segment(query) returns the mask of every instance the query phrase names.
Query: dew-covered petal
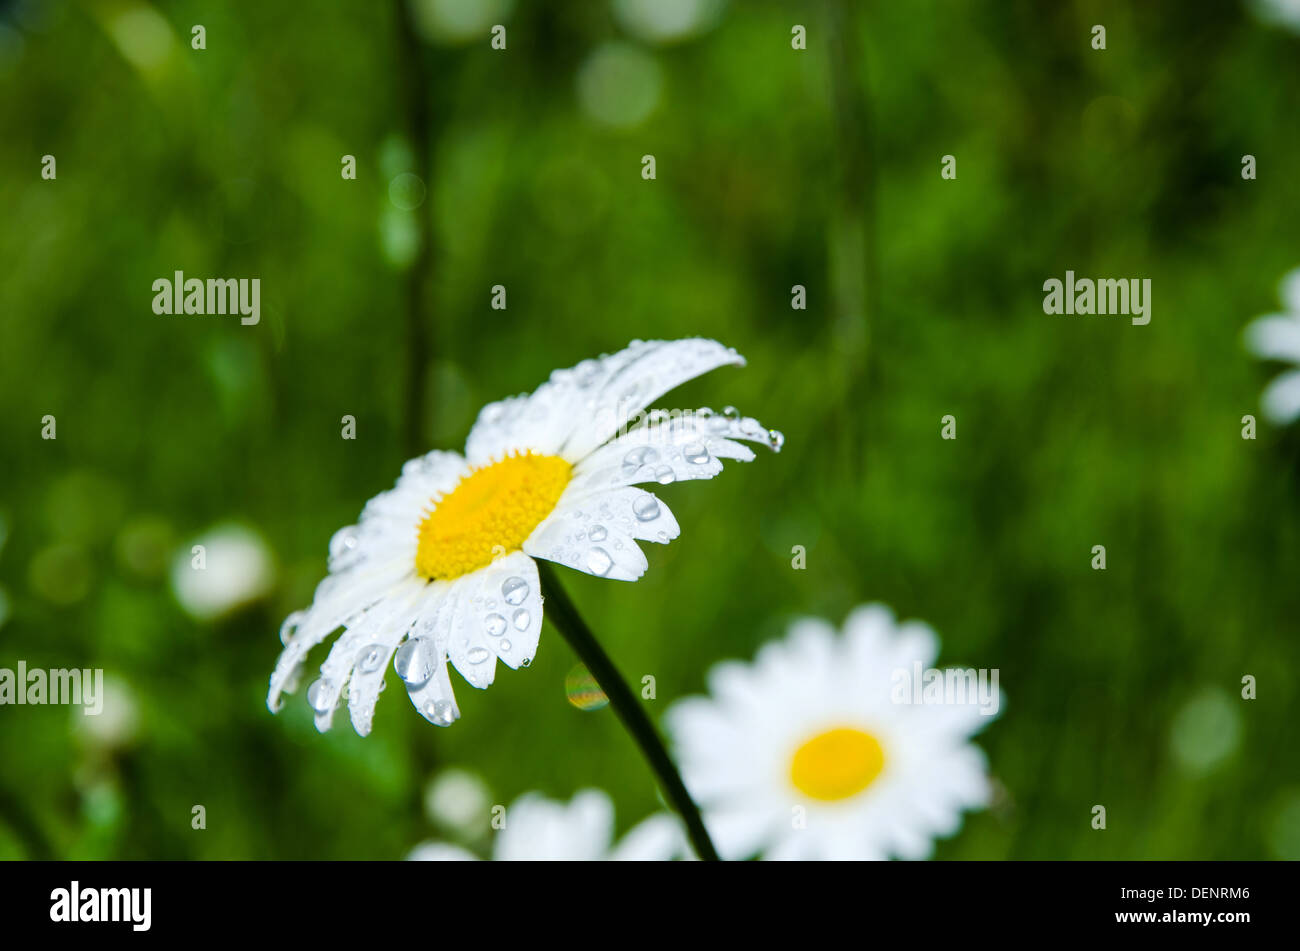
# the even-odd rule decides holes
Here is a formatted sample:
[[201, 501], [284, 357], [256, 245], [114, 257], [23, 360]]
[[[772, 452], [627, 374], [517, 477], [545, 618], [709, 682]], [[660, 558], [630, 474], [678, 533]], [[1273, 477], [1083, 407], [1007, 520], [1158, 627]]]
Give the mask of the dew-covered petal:
[[584, 493], [578, 491], [566, 492], [552, 514], [560, 518], [584, 522], [588, 539], [598, 543], [605, 541], [601, 531], [614, 528], [633, 538], [665, 544], [680, 536], [680, 526], [666, 503], [650, 492], [636, 487], [625, 486]]
[[578, 394], [566, 383], [553, 381], [546, 382], [532, 394], [516, 396], [486, 405], [480, 412], [467, 440], [466, 456], [471, 466], [483, 466], [512, 454], [529, 450], [542, 455], [556, 455], [574, 425], [574, 415]]
[[598, 382], [592, 386], [577, 419], [578, 425], [563, 446], [562, 455], [572, 462], [578, 462], [623, 429], [654, 401], [676, 387], [709, 371], [725, 365], [744, 366], [744, 360], [736, 351], [715, 341], [702, 338], [634, 343], [618, 354], [603, 359], [597, 374]]
[[312, 604], [307, 610], [291, 613], [282, 626], [281, 635], [286, 644], [271, 675], [267, 703], [273, 712], [279, 709], [282, 695], [297, 680], [307, 653], [340, 627], [360, 617], [384, 601], [396, 589], [413, 577], [412, 566], [391, 558], [382, 564], [370, 563], [349, 571], [328, 575], [318, 587]]
[[[320, 676], [308, 690], [308, 701], [315, 712], [315, 723], [319, 731], [328, 730], [343, 690], [357, 664], [364, 661], [370, 674], [380, 670], [380, 680], [390, 652], [409, 627], [412, 610], [425, 585], [413, 576], [397, 588], [383, 601], [348, 622], [344, 631], [335, 642], [320, 669]], [[370, 666], [376, 649], [383, 654], [383, 661], [376, 669]], [[376, 698], [378, 693], [378, 681], [372, 677], [367, 681]], [[368, 714], [361, 717], [368, 731]]]
[[608, 524], [602, 519], [598, 509], [578, 505], [563, 509], [559, 508], [544, 520], [524, 543], [523, 551], [532, 557], [545, 559], [595, 576], [614, 580], [635, 581], [647, 570], [648, 562], [633, 537], [610, 520]]
[[755, 454], [742, 441], [756, 442], [778, 452], [785, 438], [779, 433], [766, 428], [754, 418], [742, 416], [732, 408], [719, 415], [706, 408], [686, 415], [653, 416], [647, 423], [627, 431], [594, 452], [575, 466], [572, 491], [582, 493], [617, 486], [657, 483], [664, 485], [679, 481], [711, 479], [722, 470], [724, 459], [752, 462]]
[[[530, 665], [535, 655], [541, 631], [542, 604], [536, 561], [520, 550], [499, 558], [473, 576], [472, 586], [468, 586], [461, 621], [461, 628], [455, 630], [451, 644], [460, 646], [453, 658], [459, 671], [465, 672], [457, 658], [466, 662], [471, 672], [485, 666], [489, 661], [474, 651], [486, 650], [512, 668]], [[473, 677], [467, 677], [472, 684], [479, 686]]]
[[[392, 622], [385, 627], [377, 628], [377, 636], [368, 644], [363, 644], [356, 655], [353, 667], [347, 681], [347, 695], [350, 718], [356, 732], [363, 737], [369, 734], [378, 697], [384, 686], [390, 663], [400, 644], [413, 637], [419, 637], [429, 619], [437, 617], [437, 605], [449, 586], [440, 582], [422, 585], [418, 581], [405, 610], [394, 614]], [[429, 644], [436, 643], [437, 637], [430, 637]]]
[[577, 462], [636, 418], [652, 401], [682, 383], [724, 364], [743, 365], [743, 359], [733, 350], [711, 340], [694, 338], [672, 341], [635, 341], [622, 351], [582, 362], [574, 367], [555, 371], [534, 393], [495, 402], [483, 408], [467, 440], [466, 453], [470, 465], [480, 466], [514, 452], [529, 450], [542, 454], [561, 455], [571, 462]]

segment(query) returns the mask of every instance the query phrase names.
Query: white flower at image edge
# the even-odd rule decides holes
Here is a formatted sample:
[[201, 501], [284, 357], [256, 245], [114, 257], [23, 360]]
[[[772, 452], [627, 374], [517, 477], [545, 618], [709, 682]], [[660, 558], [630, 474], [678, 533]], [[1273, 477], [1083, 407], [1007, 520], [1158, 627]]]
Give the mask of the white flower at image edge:
[[[494, 861], [565, 860], [580, 861], [626, 860], [641, 861], [661, 861], [689, 857], [686, 839], [677, 820], [665, 813], [651, 816], [627, 833], [618, 845], [613, 845], [614, 811], [611, 799], [601, 790], [589, 789], [577, 792], [570, 803], [552, 801], [537, 793], [526, 793], [505, 811], [503, 827], [495, 833], [492, 854]], [[457, 846], [435, 841], [416, 846], [407, 859], [426, 861], [476, 860], [477, 856]]]
[[638, 579], [649, 565], [637, 541], [666, 543], [679, 535], [678, 523], [664, 503], [639, 485], [712, 478], [722, 470], [722, 459], [751, 461], [755, 454], [738, 439], [779, 449], [784, 437], [735, 412], [643, 413], [650, 403], [675, 387], [720, 366], [745, 364], [735, 351], [709, 339], [633, 342], [624, 350], [557, 371], [536, 392], [489, 404], [479, 413], [463, 455], [438, 450], [406, 462], [394, 488], [368, 501], [357, 525], [340, 529], [330, 541], [329, 573], [316, 590], [311, 607], [287, 617], [280, 632], [284, 647], [271, 678], [267, 705], [275, 712], [299, 678], [308, 650], [342, 627], [307, 696], [318, 730], [327, 730], [344, 691], [354, 729], [366, 736], [390, 659], [417, 711], [434, 724], [448, 726], [459, 717], [449, 675], [449, 664], [476, 688], [492, 684], [498, 659], [512, 669], [530, 664], [537, 648], [543, 614], [536, 557], [602, 578], [630, 581]]
[[705, 825], [724, 859], [814, 860], [921, 859], [932, 854], [933, 840], [958, 831], [964, 810], [986, 806], [991, 794], [984, 754], [967, 740], [988, 722], [975, 695], [967, 703], [894, 703], [896, 672], [931, 668], [939, 649], [934, 631], [919, 621], [897, 624], [889, 608], [868, 604], [849, 614], [842, 636], [825, 620], [807, 619], [796, 622], [785, 639], [762, 646], [752, 663], [729, 661], [716, 665], [709, 674], [710, 697], [679, 700], [665, 714], [684, 782], [701, 809]]
[[1285, 312], [1259, 317], [1245, 329], [1245, 345], [1260, 358], [1292, 364], [1293, 368], [1284, 371], [1265, 390], [1261, 398], [1261, 405], [1266, 416], [1274, 422], [1284, 425], [1300, 418], [1300, 268], [1288, 273], [1282, 280], [1279, 293]]

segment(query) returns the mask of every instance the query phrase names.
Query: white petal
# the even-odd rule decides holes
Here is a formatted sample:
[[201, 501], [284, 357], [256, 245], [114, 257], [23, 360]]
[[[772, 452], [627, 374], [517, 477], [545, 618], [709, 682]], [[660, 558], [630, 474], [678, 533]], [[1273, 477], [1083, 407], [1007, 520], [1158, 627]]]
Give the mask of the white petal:
[[566, 491], [549, 517], [562, 523], [567, 522], [581, 525], [590, 538], [595, 531], [594, 541], [601, 542], [601, 529], [617, 528], [624, 534], [633, 538], [664, 544], [680, 536], [679, 524], [666, 503], [650, 492], [630, 485], [584, 493], [579, 491]]
[[[416, 601], [425, 588], [424, 582], [412, 576], [383, 601], [349, 622], [344, 632], [335, 642], [321, 667], [316, 694], [311, 700], [316, 711], [315, 724], [322, 733], [329, 729], [338, 700], [356, 665], [374, 650], [391, 653], [408, 629]], [[368, 676], [362, 693], [369, 692], [371, 696], [368, 711], [363, 698], [355, 715], [361, 719], [356, 728], [363, 736], [369, 729], [369, 719], [387, 660], [377, 667], [378, 677]]]
[[686, 339], [673, 341], [635, 342], [621, 352], [582, 362], [572, 369], [558, 370], [535, 393], [490, 404], [481, 412], [467, 440], [466, 454], [472, 465], [481, 465], [514, 451], [527, 449], [546, 454], [558, 454], [575, 463], [612, 436], [633, 417], [661, 395], [684, 382], [725, 364], [743, 365], [743, 359], [732, 350], [707, 339]]
[[1261, 317], [1247, 326], [1244, 335], [1246, 347], [1259, 358], [1296, 362], [1300, 362], [1300, 314], [1281, 314]]
[[493, 856], [496, 861], [538, 860], [598, 860], [604, 858], [611, 840], [613, 825], [613, 806], [607, 795], [597, 790], [582, 790], [567, 804], [549, 800], [537, 793], [525, 794], [507, 809], [505, 827], [497, 834]]
[[524, 552], [532, 557], [545, 559], [596, 576], [614, 580], [635, 581], [647, 570], [648, 562], [633, 537], [615, 525], [596, 521], [599, 516], [579, 506], [555, 512], [540, 524], [523, 545]]
[[739, 440], [760, 443], [778, 452], [783, 438], [764, 427], [755, 419], [737, 414], [719, 415], [697, 410], [695, 414], [672, 417], [663, 422], [653, 421], [626, 431], [579, 462], [575, 467], [572, 491], [585, 493], [603, 488], [650, 483], [668, 484], [672, 482], [713, 478], [723, 469], [722, 459], [753, 461], [754, 453]]
[[1300, 417], [1300, 370], [1285, 373], [1275, 379], [1265, 390], [1261, 399], [1261, 405], [1266, 415], [1274, 422], [1280, 424], [1287, 424]]
[[632, 420], [656, 399], [685, 382], [723, 365], [744, 366], [744, 360], [733, 350], [711, 340], [696, 338], [664, 342], [660, 341], [635, 345], [605, 361], [606, 376], [587, 403], [586, 411], [581, 418], [582, 423], [562, 448], [564, 457], [575, 462], [584, 458]]
[[267, 706], [273, 711], [279, 710], [281, 694], [298, 678], [307, 653], [340, 627], [362, 617], [414, 576], [411, 565], [396, 559], [380, 564], [369, 563], [352, 570], [328, 575], [318, 587], [312, 604], [306, 611], [297, 612], [286, 619], [282, 633], [293, 632], [279, 658], [270, 679]]
[[542, 622], [542, 604], [536, 562], [520, 550], [502, 557], [465, 579], [460, 612], [454, 624], [449, 648], [454, 665], [474, 686], [485, 687], [493, 680], [496, 657], [513, 668], [530, 665], [536, 653]]
[[422, 684], [407, 685], [408, 697], [419, 713], [432, 723], [439, 726], [450, 726], [460, 715], [449, 678], [449, 665], [445, 662], [447, 645], [450, 639], [452, 620], [459, 597], [454, 584], [449, 582], [436, 582], [429, 585], [425, 600], [419, 609], [421, 619], [411, 633], [428, 639], [434, 670], [428, 681]]
[[666, 861], [691, 855], [690, 847], [681, 823], [675, 816], [665, 812], [648, 817], [627, 833], [608, 857], [615, 861]]
[[460, 847], [444, 843], [431, 842], [419, 844], [407, 857], [407, 861], [477, 861], [478, 857]]

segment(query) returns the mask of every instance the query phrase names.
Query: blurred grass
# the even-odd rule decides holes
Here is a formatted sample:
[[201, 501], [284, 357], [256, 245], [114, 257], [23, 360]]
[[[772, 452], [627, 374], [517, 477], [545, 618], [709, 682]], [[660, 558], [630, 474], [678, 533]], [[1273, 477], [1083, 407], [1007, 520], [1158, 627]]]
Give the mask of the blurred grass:
[[[845, 143], [836, 136], [821, 5], [733, 1], [701, 36], [661, 46], [631, 36], [603, 3], [514, 4], [506, 53], [489, 50], [485, 34], [424, 49], [436, 134], [428, 200], [434, 263], [427, 446], [459, 449], [481, 403], [537, 386], [551, 370], [641, 338], [710, 335], [738, 348], [750, 361], [671, 393], [666, 406], [735, 405], [787, 433], [786, 450], [710, 482], [663, 489], [684, 531], [635, 586], [565, 575], [571, 593], [628, 676], [656, 675], [659, 707], [702, 688], [707, 667], [726, 656], [747, 658], [798, 613], [841, 619], [859, 601], [881, 600], [939, 630], [943, 662], [1000, 668], [1007, 707], [981, 738], [1004, 796], [937, 852], [944, 858], [1295, 858], [1297, 669], [1300, 664], [1300, 436], [1261, 425], [1257, 442], [1239, 438], [1269, 373], [1240, 348], [1243, 324], [1276, 306], [1275, 281], [1296, 263], [1298, 37], [1257, 23], [1242, 5], [1005, 2], [934, 2], [860, 7], [861, 89], [872, 112], [879, 286], [866, 362], [848, 361], [830, 262]], [[379, 702], [373, 735], [316, 734], [300, 692], [276, 718], [263, 705], [281, 618], [309, 601], [331, 534], [395, 479], [403, 459], [406, 279], [387, 182], [410, 169], [392, 5], [263, 5], [0, 3], [0, 209], [1, 591], [0, 666], [102, 667], [129, 690], [138, 715], [123, 744], [88, 737], [67, 707], [0, 707], [0, 856], [34, 855], [33, 832], [59, 857], [399, 857], [434, 831], [420, 804], [425, 781], [446, 765], [478, 771], [502, 804], [533, 788], [561, 797], [589, 784], [611, 791], [624, 829], [658, 806], [650, 775], [609, 710], [581, 713], [565, 701], [563, 680], [576, 661], [548, 628], [535, 663], [479, 693], [455, 677], [463, 718], [452, 730], [429, 728], [392, 689]], [[219, 622], [194, 622], [170, 596], [164, 565], [195, 534], [233, 517], [263, 533], [280, 569], [271, 596]], [[630, 129], [603, 127], [582, 111], [575, 79], [595, 50], [615, 41], [646, 51], [662, 74], [656, 109]], [[1153, 279], [1152, 324], [1043, 316], [1041, 283], [1064, 272]], [[153, 315], [151, 281], [174, 272], [262, 278], [262, 324]], [[1203, 771], [1183, 766], [1170, 740], [1180, 714], [1209, 689], [1240, 711], [1240, 743]], [[171, 38], [156, 66], [141, 68], [112, 37], [123, 11], [156, 9]], [[791, 24], [808, 24], [809, 50], [790, 50]], [[1242, 675], [1259, 677], [1258, 700], [1238, 701]], [[1258, 156], [1259, 180], [1240, 180], [1241, 154]], [[507, 285], [509, 309], [488, 308], [491, 284]], [[1088, 47], [1093, 22], [1108, 26], [1107, 51]], [[789, 310], [794, 283], [808, 287], [808, 311]], [[940, 416], [957, 417], [958, 440], [939, 440]], [[207, 50], [189, 49], [189, 26], [206, 25]], [[341, 155], [357, 155], [357, 181], [339, 178]], [[642, 154], [656, 154], [658, 180], [640, 180]], [[1092, 545], [1107, 545], [1107, 571], [1089, 569]], [[357, 417], [357, 441], [338, 438], [342, 415]], [[43, 415], [57, 416], [58, 440], [39, 439]], [[791, 546], [807, 546], [807, 571], [790, 569]], [[1108, 808], [1107, 833], [1088, 825], [1096, 803]], [[45, 153], [57, 156], [57, 181], [39, 179]], [[942, 155], [957, 156], [957, 180], [939, 178]], [[190, 829], [192, 805], [206, 806], [207, 830]]]

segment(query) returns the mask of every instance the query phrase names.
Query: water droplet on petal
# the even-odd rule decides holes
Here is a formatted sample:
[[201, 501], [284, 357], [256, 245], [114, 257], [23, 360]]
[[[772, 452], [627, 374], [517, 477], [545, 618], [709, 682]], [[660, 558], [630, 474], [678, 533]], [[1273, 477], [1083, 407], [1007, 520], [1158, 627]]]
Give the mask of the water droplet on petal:
[[454, 722], [455, 716], [453, 708], [449, 701], [443, 700], [429, 700], [424, 707], [424, 712], [433, 722], [445, 726]]
[[472, 664], [479, 664], [484, 662], [491, 656], [489, 651], [481, 647], [474, 647], [469, 650], [466, 656], [468, 661]]
[[707, 463], [710, 458], [708, 450], [703, 444], [696, 442], [692, 442], [682, 448], [683, 457], [687, 463], [695, 465], [701, 465]]
[[608, 574], [612, 567], [613, 561], [607, 552], [603, 548], [597, 547], [588, 551], [586, 562], [588, 570], [591, 574], [602, 577]]
[[308, 689], [306, 696], [309, 704], [315, 712], [322, 715], [328, 713], [332, 708], [332, 701], [329, 695], [331, 689], [329, 683], [322, 678], [314, 681]]
[[528, 610], [521, 608], [515, 612], [512, 619], [515, 628], [520, 631], [526, 631], [531, 621], [531, 616]]
[[529, 594], [529, 586], [523, 578], [516, 576], [512, 576], [504, 581], [501, 589], [504, 600], [511, 605], [520, 605]]
[[380, 669], [384, 662], [384, 648], [378, 644], [373, 644], [361, 650], [359, 655], [358, 668], [362, 674], [370, 674]]
[[670, 466], [664, 465], [655, 470], [655, 479], [659, 484], [664, 485], [672, 483], [675, 478], [675, 474], [673, 470]]
[[280, 637], [282, 644], [287, 645], [296, 633], [298, 628], [306, 616], [307, 612], [303, 611], [295, 611], [288, 616], [284, 621], [280, 629]]
[[418, 687], [427, 682], [436, 670], [437, 662], [434, 643], [431, 638], [418, 637], [409, 639], [400, 646], [394, 658], [394, 668], [400, 678], [410, 687]]
[[499, 647], [502, 652], [508, 652], [511, 650], [512, 646], [511, 642], [507, 639], [499, 641]]
[[738, 420], [740, 415], [738, 409], [734, 406], [726, 406], [723, 411], [723, 415], [730, 420]]
[[651, 464], [658, 460], [659, 456], [657, 450], [649, 446], [639, 446], [632, 449], [625, 455], [622, 467], [625, 477], [630, 477], [636, 474], [643, 466]]
[[506, 628], [506, 620], [502, 615], [494, 613], [488, 616], [485, 621], [485, 626], [488, 633], [493, 636], [499, 636], [505, 632]]
[[660, 511], [660, 506], [656, 498], [651, 495], [646, 495], [637, 499], [633, 504], [633, 513], [639, 521], [647, 522], [658, 518]]
[[768, 445], [775, 451], [780, 451], [783, 446], [785, 439], [783, 433], [774, 429], [768, 431]]
[[591, 527], [588, 534], [591, 541], [596, 542], [604, 541], [608, 535], [607, 529], [602, 525], [597, 524]]

